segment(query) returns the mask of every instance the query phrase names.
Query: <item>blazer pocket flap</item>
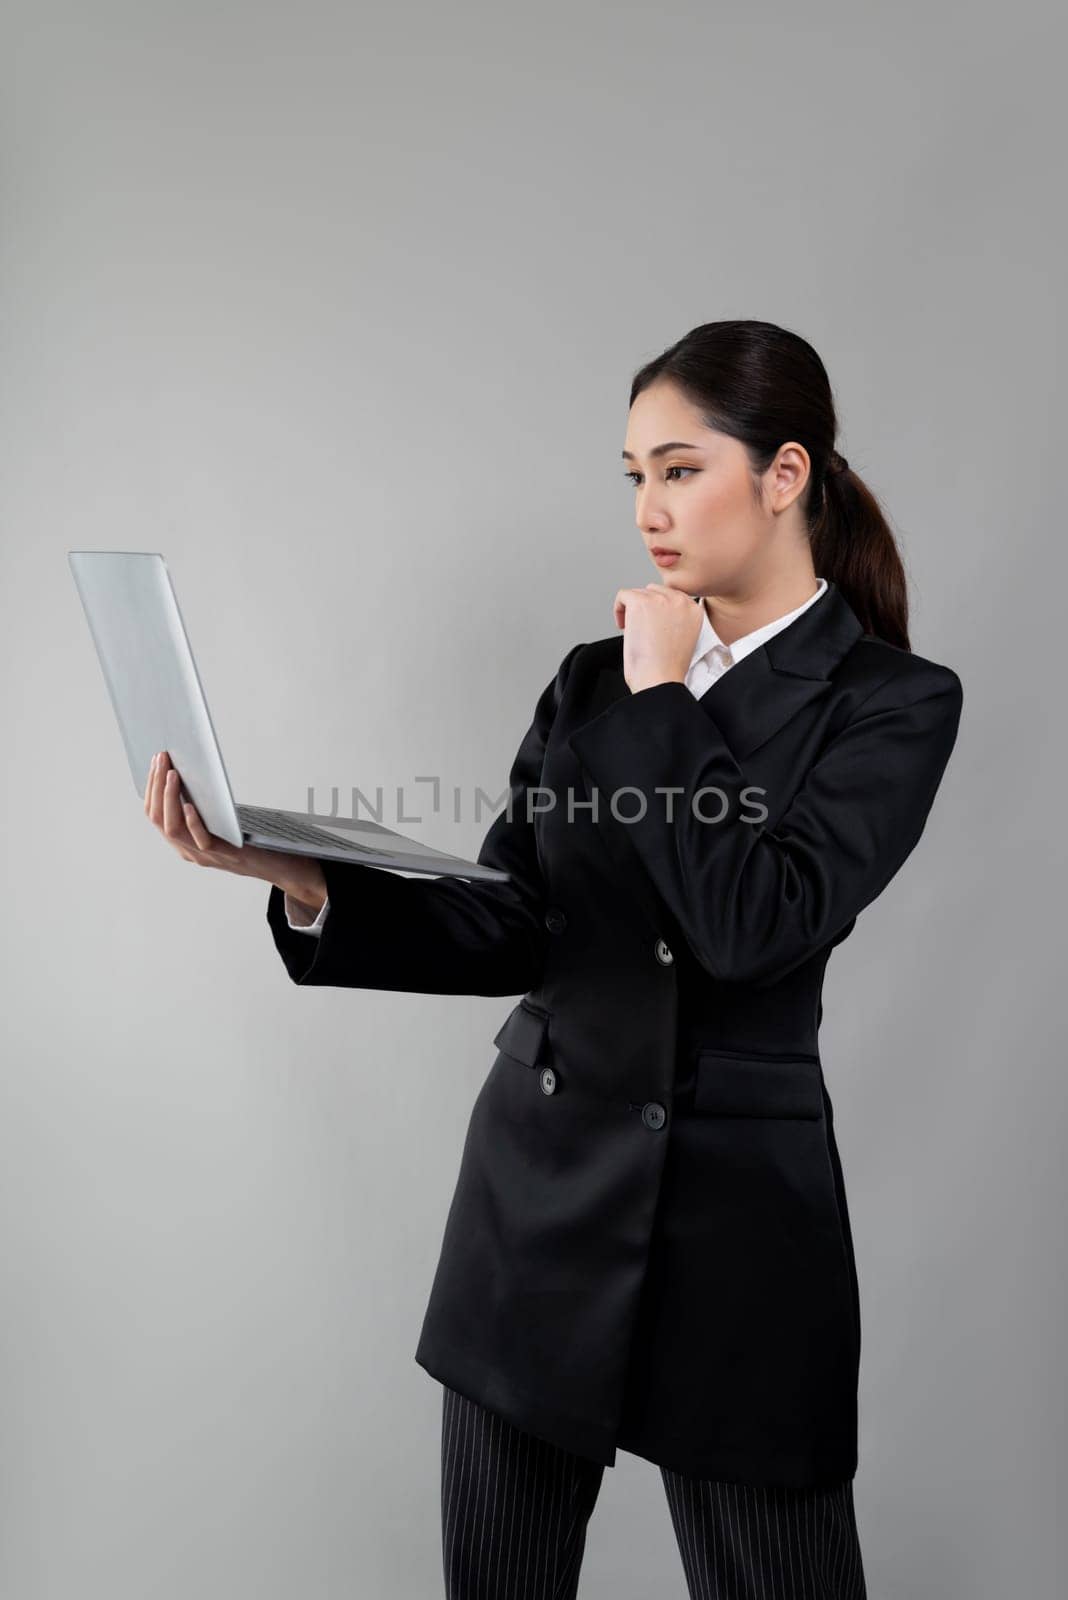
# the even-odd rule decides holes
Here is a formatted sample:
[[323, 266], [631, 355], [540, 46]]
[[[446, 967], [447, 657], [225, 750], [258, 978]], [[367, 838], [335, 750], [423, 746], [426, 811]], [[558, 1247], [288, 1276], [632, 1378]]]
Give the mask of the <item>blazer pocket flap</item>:
[[540, 1064], [544, 1056], [548, 1023], [548, 1013], [536, 1009], [527, 1002], [521, 1000], [511, 1012], [495, 1036], [493, 1041], [499, 1050], [532, 1067]]
[[711, 1049], [699, 1051], [695, 1081], [694, 1110], [725, 1116], [818, 1119], [823, 1113], [820, 1064], [815, 1057], [776, 1057], [723, 1053]]

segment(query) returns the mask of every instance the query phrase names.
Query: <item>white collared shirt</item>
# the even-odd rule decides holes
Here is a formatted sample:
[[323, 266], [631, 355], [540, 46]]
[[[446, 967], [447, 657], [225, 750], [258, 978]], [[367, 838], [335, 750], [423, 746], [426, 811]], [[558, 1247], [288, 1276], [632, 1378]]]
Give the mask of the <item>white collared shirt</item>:
[[827, 581], [820, 577], [817, 589], [811, 597], [793, 610], [755, 629], [735, 640], [728, 647], [720, 641], [709, 618], [707, 608], [702, 605], [703, 615], [702, 626], [695, 644], [685, 681], [693, 694], [698, 698], [728, 669], [792, 622], [819, 599], [827, 588]]
[[[703, 619], [685, 678], [686, 687], [699, 699], [715, 681], [734, 665], [792, 622], [819, 599], [829, 586], [824, 578], [819, 578], [816, 592], [798, 607], [736, 639], [728, 646], [720, 641], [709, 618], [707, 608], [702, 605]], [[329, 898], [325, 902], [314, 920], [286, 894], [284, 898], [284, 908], [288, 924], [294, 930], [316, 935], [320, 933], [329, 908]]]

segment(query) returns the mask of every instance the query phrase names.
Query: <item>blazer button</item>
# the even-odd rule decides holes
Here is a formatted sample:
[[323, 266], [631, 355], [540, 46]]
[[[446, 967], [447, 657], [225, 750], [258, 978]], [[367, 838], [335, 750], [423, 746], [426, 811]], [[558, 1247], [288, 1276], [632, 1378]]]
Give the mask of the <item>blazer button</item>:
[[655, 953], [658, 961], [665, 965], [670, 965], [674, 959], [672, 952], [663, 939], [661, 939], [656, 942]]
[[559, 934], [565, 930], [567, 922], [565, 914], [560, 908], [551, 907], [546, 911], [544, 919], [546, 927], [553, 933]]
[[540, 1074], [540, 1084], [542, 1091], [546, 1094], [552, 1094], [556, 1088], [556, 1075], [552, 1068], [545, 1067]]
[[642, 1109], [642, 1119], [645, 1125], [651, 1129], [657, 1130], [663, 1127], [666, 1120], [666, 1114], [664, 1106], [658, 1102], [647, 1102]]

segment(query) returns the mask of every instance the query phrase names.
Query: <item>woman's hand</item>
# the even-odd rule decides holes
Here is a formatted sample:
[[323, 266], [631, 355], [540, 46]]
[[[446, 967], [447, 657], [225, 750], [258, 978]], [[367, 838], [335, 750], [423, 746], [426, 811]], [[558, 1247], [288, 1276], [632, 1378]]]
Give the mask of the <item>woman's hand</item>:
[[192, 802], [180, 800], [180, 774], [170, 763], [167, 752], [160, 752], [152, 759], [144, 797], [144, 812], [184, 860], [245, 876], [254, 877], [276, 885], [302, 904], [318, 912], [326, 897], [326, 882], [316, 859], [246, 844], [239, 848], [209, 833]]
[[643, 588], [624, 588], [617, 592], [614, 605], [616, 626], [624, 629], [624, 676], [633, 694], [662, 682], [684, 682], [703, 619], [703, 605], [684, 592], [661, 584], [651, 583]]

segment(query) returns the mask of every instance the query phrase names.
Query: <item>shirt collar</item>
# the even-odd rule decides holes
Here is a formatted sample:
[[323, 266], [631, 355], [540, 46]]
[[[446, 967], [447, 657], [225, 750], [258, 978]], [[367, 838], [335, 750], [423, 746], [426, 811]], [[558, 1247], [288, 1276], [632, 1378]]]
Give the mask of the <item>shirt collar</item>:
[[[819, 578], [817, 591], [806, 601], [788, 613], [763, 625], [740, 637], [728, 647], [734, 665], [745, 656], [790, 623], [817, 600], [827, 590], [827, 579]], [[702, 602], [702, 626], [695, 644], [690, 663], [690, 668], [714, 647], [722, 644], [709, 618], [707, 609]]]

